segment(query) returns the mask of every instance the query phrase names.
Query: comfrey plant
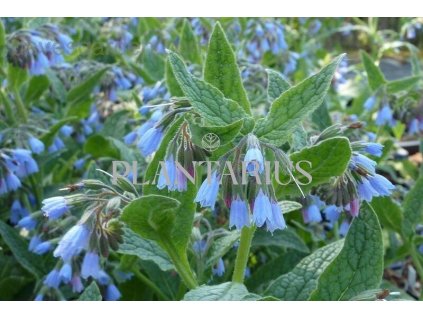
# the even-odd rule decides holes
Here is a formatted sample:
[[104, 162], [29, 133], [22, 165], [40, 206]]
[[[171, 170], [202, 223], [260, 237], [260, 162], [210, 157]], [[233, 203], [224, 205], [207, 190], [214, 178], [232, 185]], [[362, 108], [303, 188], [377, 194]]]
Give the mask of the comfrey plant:
[[[73, 40], [91, 38], [97, 31], [112, 35], [102, 45], [105, 54], [92, 56], [92, 47], [84, 46], [69, 58], [69, 63], [50, 65], [43, 75], [34, 73], [9, 59], [12, 71], [0, 89], [0, 128], [0, 212], [6, 222], [0, 221], [2, 275], [14, 277], [21, 264], [27, 276], [32, 275], [31, 285], [34, 300], [116, 300], [120, 299], [199, 300], [308, 300], [382, 299], [388, 295], [380, 289], [385, 260], [390, 272], [397, 269], [398, 255], [408, 255], [402, 266], [413, 264], [421, 277], [421, 221], [418, 217], [422, 185], [420, 177], [408, 195], [402, 174], [411, 180], [418, 170], [412, 165], [398, 173], [393, 164], [398, 146], [391, 136], [406, 128], [411, 137], [418, 134], [419, 122], [401, 122], [404, 118], [420, 120], [418, 109], [404, 111], [402, 103], [413, 97], [404, 95], [404, 82], [396, 83], [374, 75], [376, 64], [363, 53], [362, 58], [370, 86], [347, 98], [343, 91], [364, 74], [354, 63], [346, 64], [344, 55], [333, 58], [320, 45], [318, 54], [293, 40], [306, 28], [314, 38], [329, 31], [325, 19], [222, 20], [230, 28], [236, 23], [237, 45], [232, 46], [219, 23], [212, 27], [209, 19], [196, 19], [166, 23], [167, 19], [92, 19], [89, 32], [77, 29]], [[70, 43], [54, 25], [36, 28], [45, 38], [58, 43]], [[301, 63], [295, 64], [299, 56], [288, 50], [285, 35], [301, 55]], [[243, 52], [240, 70], [233, 47]], [[285, 74], [293, 74], [294, 86], [286, 79]], [[395, 204], [405, 197], [404, 207]], [[15, 111], [25, 119], [16, 121]], [[26, 87], [42, 87], [33, 92]], [[23, 70], [29, 77], [19, 78]]]

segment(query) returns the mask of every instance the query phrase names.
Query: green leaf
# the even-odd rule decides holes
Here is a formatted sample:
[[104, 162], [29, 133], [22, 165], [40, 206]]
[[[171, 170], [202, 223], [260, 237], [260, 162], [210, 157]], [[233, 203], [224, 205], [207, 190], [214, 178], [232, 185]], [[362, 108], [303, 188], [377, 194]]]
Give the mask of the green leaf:
[[179, 47], [179, 51], [182, 57], [186, 60], [194, 64], [202, 65], [201, 53], [197, 37], [196, 37], [190, 23], [187, 19], [184, 19], [183, 26], [181, 31]]
[[22, 266], [36, 277], [40, 278], [44, 275], [44, 270], [42, 266], [43, 262], [41, 257], [28, 251], [28, 244], [24, 240], [17, 232], [17, 231], [6, 224], [0, 220], [0, 233], [4, 241], [10, 249], [13, 254], [15, 258]]
[[367, 74], [367, 76], [370, 88], [374, 91], [380, 87], [381, 85], [385, 84], [386, 81], [381, 71], [378, 66], [376, 66], [374, 62], [370, 56], [364, 51], [361, 51], [361, 59]]
[[165, 71], [165, 75], [166, 85], [172, 97], [180, 97], [184, 96], [184, 94], [178, 83], [177, 79], [176, 79], [169, 61], [170, 60], [166, 59]]
[[308, 146], [308, 137], [307, 133], [302, 125], [300, 123], [295, 129], [292, 133], [289, 143], [291, 146], [291, 150], [294, 151], [298, 151]]
[[157, 195], [146, 195], [133, 201], [124, 208], [120, 219], [127, 224], [132, 230], [147, 239], [154, 240], [160, 243], [169, 239], [175, 223], [176, 210], [180, 204], [177, 200], [168, 197]]
[[4, 67], [6, 54], [7, 53], [6, 38], [5, 30], [3, 22], [0, 19], [0, 68]]
[[38, 100], [44, 92], [48, 89], [50, 84], [49, 80], [47, 76], [43, 75], [44, 76], [35, 76], [30, 79], [24, 98], [24, 103], [29, 104], [30, 102]]
[[388, 82], [387, 84], [387, 88], [388, 94], [394, 94], [403, 91], [408, 91], [414, 87], [418, 82], [421, 78], [421, 76], [411, 76], [413, 77], [409, 77], [393, 81]]
[[280, 97], [281, 94], [288, 90], [291, 86], [281, 73], [278, 72], [271, 69], [267, 69], [266, 71], [268, 75], [268, 83], [267, 90], [268, 100], [271, 102]]
[[89, 97], [93, 90], [99, 83], [105, 72], [109, 69], [106, 67], [98, 71], [88, 78], [81, 83], [71, 89], [68, 93], [66, 98], [68, 105], [68, 109], [71, 109], [73, 107], [77, 107], [77, 105], [85, 102]]
[[50, 18], [44, 17], [37, 17], [35, 18], [31, 18], [27, 23], [27, 28], [31, 29], [35, 29], [40, 27], [43, 25], [48, 23]]
[[252, 243], [253, 247], [265, 246], [267, 247], [274, 246], [287, 248], [299, 251], [305, 253], [309, 253], [309, 248], [305, 244], [302, 239], [298, 236], [296, 232], [290, 229], [283, 230], [278, 230], [272, 234], [266, 231], [262, 230], [257, 230], [254, 236]]
[[325, 67], [318, 73], [308, 78], [297, 85], [292, 87], [286, 91], [272, 103], [269, 113], [265, 118], [257, 122], [255, 130], [255, 134], [261, 139], [279, 146], [288, 140], [291, 134], [295, 129], [307, 116], [321, 105], [326, 94], [330, 86], [335, 70], [342, 59], [345, 55], [340, 55], [331, 63]]
[[403, 203], [404, 215], [402, 230], [405, 236], [410, 239], [415, 233], [416, 225], [422, 223], [423, 217], [423, 176], [420, 176], [411, 190], [406, 195]]
[[85, 153], [89, 154], [95, 158], [108, 157], [118, 159], [120, 158], [120, 153], [113, 141], [113, 138], [109, 137], [105, 137], [101, 135], [91, 135], [87, 140], [85, 144], [83, 149]]
[[28, 73], [26, 69], [21, 68], [13, 66], [12, 64], [8, 64], [8, 86], [12, 87], [13, 88], [19, 88], [25, 81], [28, 77]]
[[328, 127], [332, 125], [332, 121], [330, 117], [325, 100], [311, 115], [312, 121], [317, 127], [319, 130], [323, 130]]
[[1, 301], [16, 300], [20, 298], [15, 298], [22, 290], [27, 284], [33, 281], [33, 277], [29, 276], [23, 268], [19, 264], [12, 255], [6, 255], [1, 252], [4, 252], [0, 250], [0, 297]]
[[173, 192], [169, 193], [167, 189], [159, 190], [156, 185], [152, 183], [155, 179], [159, 167], [160, 161], [164, 159], [168, 145], [174, 137], [177, 131], [184, 120], [184, 117], [180, 117], [168, 129], [153, 159], [147, 168], [144, 180], [150, 183], [143, 186], [143, 194], [157, 194], [172, 197], [181, 203], [179, 207], [176, 211], [176, 215], [175, 226], [171, 234], [172, 240], [181, 255], [185, 254], [190, 238], [194, 217], [196, 205], [194, 201], [197, 191], [196, 187], [192, 182], [188, 182], [188, 189], [184, 192]]
[[268, 285], [270, 281], [271, 281], [282, 275], [287, 273], [293, 269], [306, 255], [306, 254], [294, 250], [290, 250], [285, 253], [281, 254], [277, 257], [268, 261], [252, 273], [251, 277], [247, 279], [245, 284], [249, 290], [256, 291], [262, 291], [264, 286]]
[[211, 286], [204, 285], [196, 288], [190, 291], [185, 295], [183, 300], [190, 301], [239, 301], [244, 299], [249, 293], [245, 286], [241, 284], [228, 282], [222, 284]]
[[245, 111], [234, 101], [226, 98], [224, 96], [219, 90], [210, 84], [197, 78], [196, 78], [189, 73], [185, 65], [178, 55], [170, 51], [168, 57], [175, 76], [181, 88], [196, 112], [198, 112], [210, 125], [221, 126], [225, 126], [241, 119], [244, 119], [244, 130], [247, 131], [252, 129], [253, 125], [253, 119], [249, 118], [245, 119], [246, 115]]
[[125, 227], [124, 232], [123, 238], [124, 242], [120, 244], [118, 252], [119, 253], [127, 255], [133, 255], [138, 257], [143, 260], [150, 261], [154, 262], [162, 271], [166, 271], [174, 269], [174, 267], [165, 251], [154, 241], [142, 238], [131, 230]]
[[[240, 131], [243, 124], [243, 120], [239, 120], [231, 124], [224, 126], [204, 126], [196, 122], [193, 118], [189, 118], [188, 120], [190, 131], [191, 129], [193, 143], [201, 147], [206, 149], [210, 146], [212, 150], [214, 150], [221, 146], [225, 145], [233, 141]], [[218, 138], [218, 144], [215, 149], [212, 145], [208, 145], [204, 137], [209, 134], [215, 134]]]
[[102, 297], [99, 289], [98, 286], [95, 281], [92, 281], [90, 285], [86, 288], [85, 289], [78, 299], [80, 301], [101, 301], [102, 299]]
[[382, 237], [381, 229], [376, 215], [367, 204], [361, 210], [359, 216], [354, 218], [345, 240], [344, 245], [341, 251], [334, 261], [329, 265], [319, 279], [317, 289], [312, 293], [311, 300], [347, 300], [367, 290], [379, 288], [382, 280], [383, 270], [383, 255], [384, 251]]
[[241, 75], [236, 60], [235, 54], [219, 22], [217, 22], [210, 38], [204, 72], [204, 80], [220, 90], [227, 99], [230, 99], [236, 102], [244, 109], [247, 114], [251, 114], [250, 103], [243, 85]]
[[393, 201], [390, 197], [374, 197], [372, 201], [371, 200], [371, 205], [377, 215], [380, 222], [382, 226], [390, 230], [392, 230], [398, 233], [401, 233], [402, 229], [403, 216], [403, 212], [400, 206]]
[[283, 214], [284, 214], [302, 209], [302, 205], [299, 203], [295, 201], [291, 201], [283, 200], [284, 201], [279, 201], [278, 203], [281, 208]]
[[322, 272], [327, 268], [332, 261], [338, 254], [342, 248], [344, 242], [341, 240], [323, 247], [319, 249], [299, 262], [297, 266], [290, 272], [281, 276], [271, 283], [265, 292], [265, 295], [271, 295], [284, 300], [307, 300], [313, 291], [317, 286], [317, 281]]
[[60, 102], [64, 102], [66, 99], [66, 95], [67, 93], [65, 88], [62, 82], [55, 73], [51, 69], [47, 69], [45, 75], [48, 77], [51, 87], [52, 90]]
[[67, 117], [69, 118], [65, 118], [59, 121], [51, 127], [47, 133], [42, 136], [41, 136], [40, 140], [47, 146], [50, 146], [52, 143], [54, 139], [54, 138], [62, 126], [77, 119], [76, 117]]
[[[351, 156], [351, 147], [348, 139], [344, 137], [336, 137], [334, 138], [327, 139], [311, 147], [306, 148], [299, 152], [293, 153], [290, 158], [294, 165], [302, 161], [309, 161], [311, 166], [307, 163], [300, 163], [300, 167], [306, 171], [311, 175], [312, 179], [310, 183], [305, 185], [300, 185], [303, 191], [307, 191], [313, 187], [326, 182], [332, 177], [342, 175], [347, 167]], [[281, 197], [287, 195], [296, 195], [300, 194], [297, 186], [291, 181], [288, 185], [284, 186], [274, 183], [277, 197]], [[304, 183], [308, 183], [309, 179], [305, 176], [294, 170], [293, 174], [297, 181]], [[287, 183], [289, 177], [281, 175], [279, 179], [282, 183]]]
[[151, 81], [152, 84], [158, 81], [163, 80], [165, 69], [165, 63], [163, 58], [157, 53], [152, 49], [150, 45], [147, 45], [144, 49], [142, 53], [142, 69], [147, 75]]
[[231, 249], [232, 249], [234, 244], [239, 240], [240, 236], [240, 232], [238, 231], [231, 231], [229, 234], [223, 237], [216, 239], [211, 245], [208, 258], [206, 264], [207, 267], [210, 267], [216, 264], [218, 260], [222, 257]]

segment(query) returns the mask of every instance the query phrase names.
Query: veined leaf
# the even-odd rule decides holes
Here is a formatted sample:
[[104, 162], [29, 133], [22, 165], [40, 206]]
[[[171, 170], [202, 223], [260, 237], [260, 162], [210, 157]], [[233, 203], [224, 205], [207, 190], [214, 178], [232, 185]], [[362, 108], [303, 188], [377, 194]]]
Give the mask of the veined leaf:
[[361, 59], [367, 74], [369, 84], [370, 88], [374, 91], [382, 85], [386, 83], [386, 81], [381, 71], [378, 66], [376, 66], [374, 62], [370, 56], [364, 51], [361, 51]]
[[201, 65], [202, 61], [200, 47], [197, 38], [192, 29], [190, 22], [186, 18], [184, 20], [180, 36], [179, 51], [182, 57], [186, 60], [192, 63], [196, 64]]
[[403, 205], [404, 213], [404, 217], [402, 229], [404, 235], [410, 239], [415, 233], [416, 225], [422, 223], [423, 217], [423, 176], [420, 176], [411, 190], [406, 194]]
[[284, 78], [282, 74], [278, 72], [271, 69], [267, 69], [266, 71], [268, 75], [268, 81], [267, 92], [269, 101], [272, 102], [279, 97], [283, 93], [291, 87], [291, 86], [288, 81]]

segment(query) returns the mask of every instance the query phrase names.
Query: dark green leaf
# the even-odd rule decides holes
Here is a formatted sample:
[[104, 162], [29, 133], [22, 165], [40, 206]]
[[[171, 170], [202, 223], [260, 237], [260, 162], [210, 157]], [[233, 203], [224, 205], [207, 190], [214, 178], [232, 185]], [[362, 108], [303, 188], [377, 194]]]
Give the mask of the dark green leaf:
[[154, 262], [162, 271], [166, 271], [174, 269], [174, 267], [165, 251], [154, 241], [149, 240], [141, 237], [128, 228], [124, 228], [124, 233], [123, 238], [124, 242], [120, 244], [118, 252], [122, 254], [129, 255], [133, 255], [139, 257], [140, 259]]
[[107, 157], [118, 159], [120, 158], [120, 153], [118, 149], [114, 143], [112, 138], [108, 137], [104, 137], [101, 135], [93, 135], [89, 137], [84, 145], [84, 152], [94, 157], [94, 158]]
[[238, 301], [243, 300], [243, 298], [249, 295], [249, 293], [245, 286], [241, 284], [229, 282], [218, 285], [210, 286], [204, 285], [190, 291], [185, 295], [183, 300], [190, 301]]
[[402, 229], [403, 232], [406, 237], [411, 238], [415, 233], [416, 225], [422, 223], [423, 217], [423, 176], [420, 176], [413, 187], [408, 193], [405, 197], [403, 205], [404, 213], [404, 217]]
[[342, 240], [330, 244], [319, 249], [299, 262], [297, 266], [290, 272], [281, 276], [271, 283], [265, 293], [267, 295], [271, 295], [284, 300], [307, 300], [313, 291], [317, 286], [317, 280], [321, 274], [338, 254], [342, 248], [344, 242]]
[[396, 231], [397, 233], [401, 233], [402, 229], [403, 216], [403, 212], [400, 206], [393, 201], [390, 197], [374, 197], [372, 201], [371, 200], [371, 205], [375, 211], [382, 226], [390, 230]]
[[291, 86], [281, 73], [278, 72], [270, 69], [267, 69], [268, 79], [268, 85], [267, 89], [268, 99], [271, 102], [280, 97], [280, 95], [290, 88]]
[[31, 77], [25, 94], [24, 101], [27, 104], [31, 103], [29, 102], [37, 101], [41, 96], [49, 87], [50, 83], [48, 77], [44, 75], [42, 76], [37, 76]]
[[80, 301], [101, 301], [102, 299], [102, 297], [99, 289], [98, 286], [94, 280], [83, 292], [78, 299]]
[[325, 67], [318, 73], [308, 78], [297, 85], [290, 88], [274, 101], [267, 116], [264, 119], [257, 122], [255, 130], [256, 135], [261, 139], [279, 146], [289, 139], [290, 135], [295, 129], [307, 116], [321, 105], [326, 94], [330, 86], [335, 70], [342, 59], [345, 55], [340, 55], [331, 63]]
[[6, 224], [0, 220], [0, 233], [4, 241], [10, 249], [13, 254], [18, 262], [26, 269], [38, 278], [42, 277], [44, 273], [44, 270], [42, 266], [43, 261], [39, 256], [32, 253], [28, 251], [28, 244], [24, 240], [17, 232], [17, 231]]
[[179, 51], [181, 55], [185, 60], [195, 64], [201, 65], [202, 61], [200, 48], [199, 45], [198, 40], [192, 29], [190, 22], [186, 18], [183, 23], [182, 31], [181, 31], [179, 47]]
[[108, 69], [107, 67], [98, 71], [88, 78], [81, 83], [74, 87], [68, 92], [67, 97], [68, 108], [72, 108], [85, 101], [90, 95], [95, 87], [100, 84], [100, 81], [102, 77]]
[[238, 103], [244, 110], [247, 114], [251, 114], [250, 105], [246, 92], [243, 85], [239, 69], [237, 65], [235, 54], [219, 22], [217, 22], [211, 35], [207, 55], [204, 72], [204, 80], [220, 90], [227, 99], [230, 99]]
[[361, 51], [361, 59], [367, 74], [367, 76], [370, 88], [374, 91], [377, 89], [386, 82], [382, 72], [381, 71], [378, 66], [376, 66], [374, 62], [370, 56], [364, 51]]
[[184, 96], [184, 94], [177, 81], [173, 72], [172, 68], [168, 59], [166, 61], [165, 69], [165, 73], [166, 85], [168, 89], [171, 96], [174, 97], [180, 97]]
[[302, 240], [296, 233], [296, 232], [290, 229], [283, 230], [278, 230], [272, 234], [266, 231], [262, 230], [257, 230], [254, 236], [252, 243], [252, 247], [265, 246], [274, 246], [287, 248], [299, 251], [305, 253], [309, 252], [308, 248]]
[[340, 253], [326, 269], [319, 278], [317, 288], [313, 293], [311, 297], [312, 300], [348, 300], [357, 295], [367, 290], [379, 288], [382, 280], [383, 270], [383, 256], [384, 252], [381, 229], [376, 215], [367, 204], [361, 210], [359, 216], [354, 219], [345, 239], [344, 245]]

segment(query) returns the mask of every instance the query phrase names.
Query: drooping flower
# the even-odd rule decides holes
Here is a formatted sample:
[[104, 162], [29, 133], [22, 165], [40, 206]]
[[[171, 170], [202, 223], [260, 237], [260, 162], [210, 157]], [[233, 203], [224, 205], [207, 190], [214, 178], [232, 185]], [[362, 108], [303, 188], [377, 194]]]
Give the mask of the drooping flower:
[[99, 255], [95, 252], [87, 252], [83, 260], [81, 268], [81, 277], [86, 279], [89, 277], [93, 277], [93, 278], [97, 277], [101, 269]]
[[271, 220], [272, 218], [272, 206], [270, 202], [269, 197], [265, 194], [264, 193], [262, 189], [260, 189], [258, 194], [256, 197], [254, 202], [253, 213], [252, 219], [256, 226], [259, 227], [263, 226], [267, 220]]
[[243, 228], [245, 226], [250, 226], [250, 217], [248, 209], [247, 203], [244, 201], [238, 196], [232, 200], [230, 207], [230, 212], [229, 227], [231, 228], [235, 226], [235, 228], [239, 230]]
[[29, 140], [28, 138], [28, 143], [30, 147], [32, 152], [36, 154], [39, 154], [44, 151], [45, 147], [43, 142], [37, 138], [33, 137], [35, 136], [30, 136]]
[[63, 214], [69, 211], [69, 207], [66, 198], [65, 198], [61, 196], [56, 196], [58, 197], [54, 197], [43, 200], [42, 203], [43, 205], [42, 210], [47, 217], [52, 220], [60, 218]]
[[44, 285], [45, 285], [52, 288], [58, 288], [61, 282], [60, 273], [59, 275], [59, 270], [55, 268], [51, 271], [49, 273], [46, 277], [44, 281]]
[[304, 221], [304, 223], [310, 223], [314, 222], [318, 223], [322, 221], [322, 217], [320, 211], [320, 210], [316, 204], [312, 204], [308, 206], [304, 208], [303, 208], [302, 212]]
[[272, 233], [277, 229], [281, 230], [286, 228], [286, 223], [283, 216], [281, 208], [277, 202], [273, 201], [272, 201], [271, 205], [272, 213], [272, 218], [267, 220], [266, 223], [267, 230], [271, 232]]
[[167, 187], [169, 191], [174, 191], [176, 188], [176, 181], [177, 183], [176, 176], [176, 165], [173, 154], [170, 154], [165, 160], [164, 165], [160, 171], [159, 179], [158, 182], [157, 186], [159, 189], [163, 189]]
[[328, 205], [324, 208], [323, 212], [325, 216], [325, 219], [332, 225], [338, 220], [340, 215], [339, 208], [335, 205]]
[[374, 156], [380, 157], [382, 155], [383, 145], [382, 145], [378, 143], [374, 143], [368, 142], [370, 143], [366, 143], [365, 146], [364, 151], [365, 151], [370, 154]]
[[28, 250], [32, 252], [37, 246], [38, 245], [43, 242], [42, 241], [41, 239], [38, 235], [34, 235], [31, 239], [28, 247]]
[[385, 104], [378, 112], [376, 117], [375, 124], [379, 126], [387, 125], [392, 126], [394, 125], [393, 114], [392, 110], [389, 105], [390, 104]]
[[194, 202], [200, 203], [201, 207], [209, 207], [213, 209], [215, 205], [217, 198], [219, 187], [220, 177], [215, 169], [211, 174], [210, 178], [206, 178], [201, 185], [195, 198]]
[[89, 239], [90, 234], [90, 230], [86, 225], [82, 224], [78, 224], [69, 229], [66, 233], [62, 238], [59, 243], [53, 254], [56, 257], [60, 257], [66, 262], [70, 261], [72, 257], [77, 255], [83, 250], [87, 247]]
[[18, 223], [20, 219], [29, 215], [29, 211], [23, 206], [19, 200], [15, 199], [12, 204], [11, 209], [10, 222], [15, 225], [16, 224]]
[[225, 272], [225, 267], [224, 262], [222, 258], [219, 258], [219, 259], [215, 265], [213, 266], [212, 271], [213, 275], [220, 277], [222, 277]]
[[396, 188], [395, 187], [391, 182], [381, 175], [377, 174], [373, 175], [375, 176], [369, 176], [368, 179], [371, 185], [376, 191], [379, 195], [384, 196], [388, 196], [390, 195], [392, 190]]
[[83, 284], [82, 283], [81, 278], [78, 274], [74, 274], [71, 280], [72, 291], [75, 293], [80, 293], [84, 288]]
[[364, 103], [364, 108], [367, 110], [371, 110], [374, 106], [375, 105], [377, 100], [376, 97], [377, 96], [371, 95], [369, 98], [368, 97]]
[[113, 284], [109, 284], [107, 287], [105, 296], [105, 300], [108, 301], [115, 301], [121, 298], [121, 294], [117, 287]]
[[18, 222], [18, 226], [22, 228], [24, 228], [28, 230], [31, 230], [35, 228], [37, 224], [37, 221], [30, 215], [27, 216], [23, 218]]
[[64, 283], [68, 283], [71, 281], [72, 277], [72, 268], [71, 264], [66, 262], [67, 263], [64, 263], [60, 270], [59, 274], [60, 278]]
[[137, 145], [141, 152], [143, 156], [147, 157], [157, 150], [163, 136], [163, 132], [161, 127], [154, 127], [149, 129], [148, 129], [146, 133], [142, 136], [141, 137]]
[[264, 170], [264, 160], [263, 155], [261, 151], [258, 147], [252, 147], [248, 149], [246, 154], [244, 158], [244, 163], [245, 161], [247, 172], [252, 176], [256, 175], [253, 172], [257, 171], [262, 174]]
[[52, 243], [49, 241], [45, 241], [40, 243], [35, 247], [33, 251], [35, 254], [42, 255], [46, 253], [51, 250], [52, 246]]

